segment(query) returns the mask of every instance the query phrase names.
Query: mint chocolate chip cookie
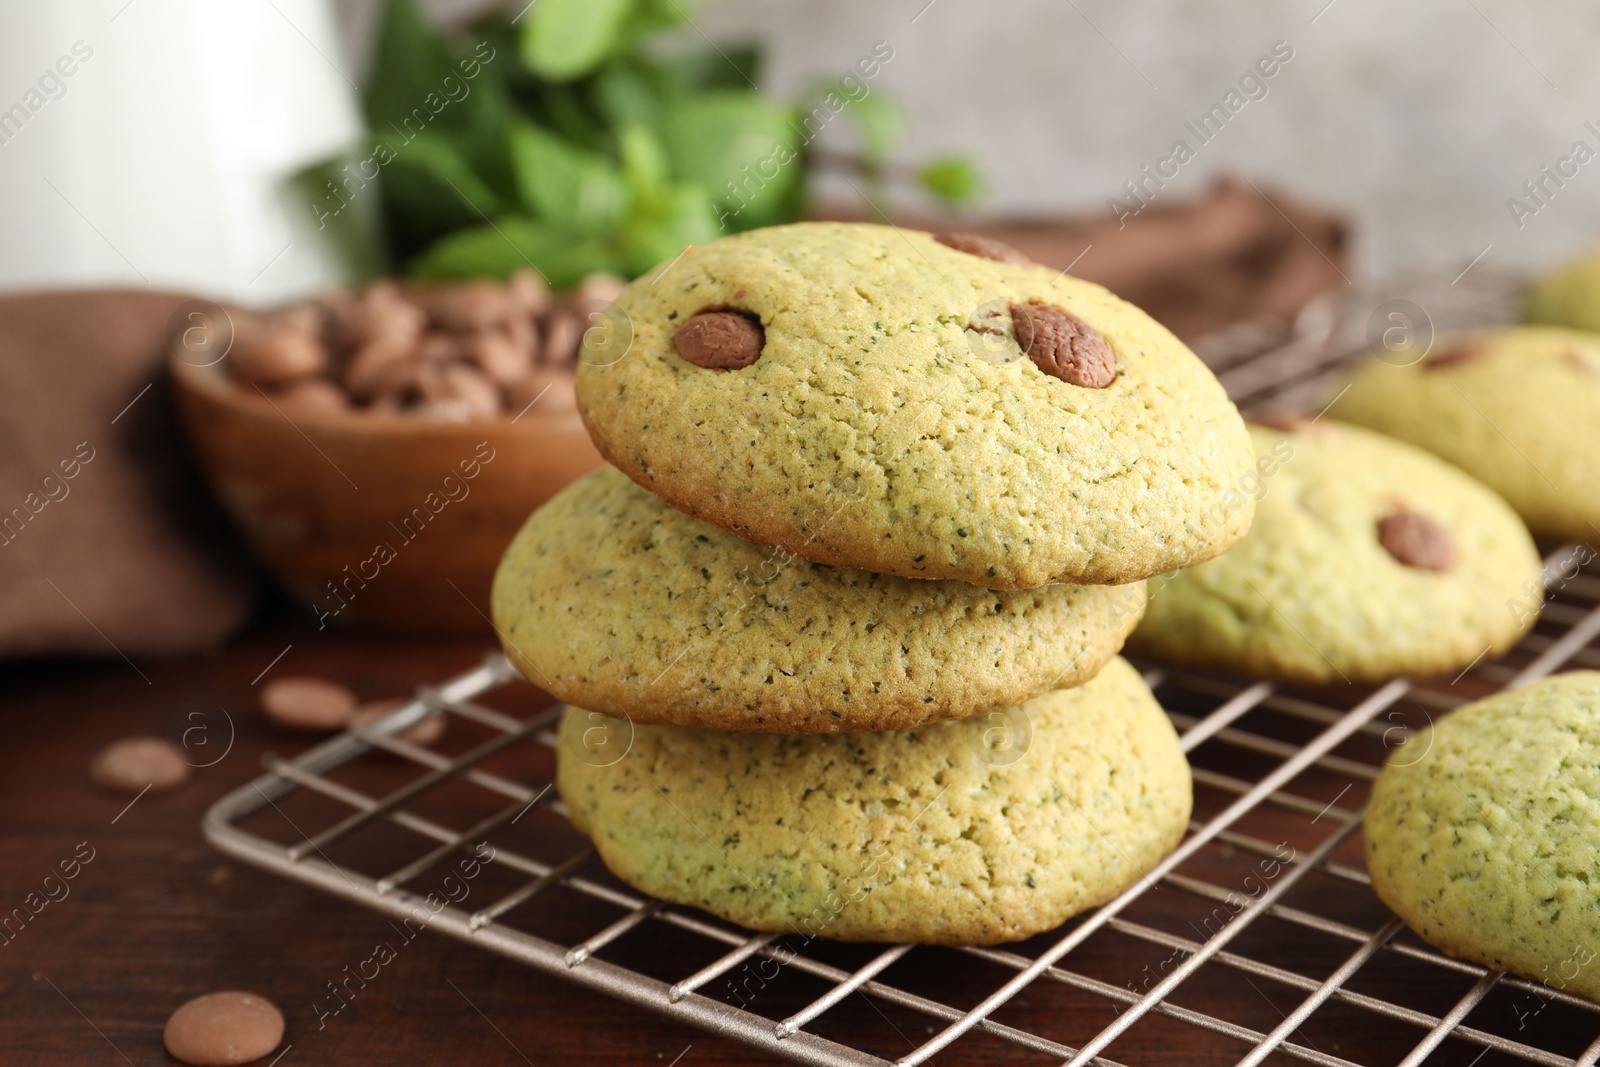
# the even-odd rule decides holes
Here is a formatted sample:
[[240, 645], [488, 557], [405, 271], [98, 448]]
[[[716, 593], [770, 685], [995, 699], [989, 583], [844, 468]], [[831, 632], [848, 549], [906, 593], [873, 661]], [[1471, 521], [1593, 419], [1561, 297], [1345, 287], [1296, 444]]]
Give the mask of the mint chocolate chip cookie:
[[1531, 623], [1543, 598], [1542, 564], [1528, 532], [1504, 501], [1457, 469], [1411, 446], [1326, 419], [1251, 429], [1261, 463], [1251, 487], [1260, 495], [1253, 528], [1243, 542], [1222, 557], [1149, 583], [1149, 605], [1130, 647], [1167, 660], [1310, 682], [1356, 681], [1455, 672], [1477, 659], [1505, 653]]
[[580, 409], [596, 443], [612, 463], [671, 505], [730, 532], [812, 561], [914, 578], [956, 579], [995, 589], [1133, 581], [1212, 557], [1236, 542], [1250, 525], [1250, 507], [1218, 514], [1214, 501], [1250, 469], [1252, 458], [1243, 424], [1215, 378], [1184, 345], [1144, 313], [1097, 286], [1033, 264], [1002, 244], [962, 235], [932, 235], [867, 224], [806, 223], [743, 233], [689, 250], [628, 286], [610, 313], [616, 328], [591, 330], [576, 379]]
[[[1034, 698], [1002, 715], [899, 732], [789, 736], [626, 724], [572, 707], [563, 720], [558, 751], [558, 786], [574, 824], [591, 837], [602, 860], [623, 881], [661, 900], [698, 907], [751, 929], [856, 941], [985, 944], [1022, 940], [1112, 898], [1148, 871], [1183, 838], [1192, 804], [1191, 775], [1172, 726], [1136, 671], [1119, 658], [1087, 685]], [[632, 742], [624, 754], [604, 750], [620, 739]]]
[[1366, 859], [1374, 890], [1421, 937], [1448, 953], [1527, 977], [1592, 1001], [1600, 997], [1600, 672], [1577, 670], [1464, 706], [1410, 739], [1395, 752], [1374, 785], [1365, 820]]
[[1121, 586], [1049, 586], [1034, 590], [991, 590], [952, 580], [918, 580], [814, 564], [779, 550], [753, 544], [673, 509], [610, 467], [570, 485], [531, 517], [509, 547], [493, 584], [492, 613], [508, 652], [530, 680], [566, 702], [635, 721], [787, 733], [898, 729], [978, 714], [1089, 680], [1114, 656], [1144, 608], [1144, 583]]
[[1537, 535], [1591, 542], [1600, 537], [1600, 337], [1579, 331], [1544, 327], [1523, 327], [1472, 334], [1437, 342], [1427, 356], [1405, 366], [1375, 361], [1359, 370], [1332, 409], [1334, 415], [1417, 445], [1448, 460], [1502, 495]]

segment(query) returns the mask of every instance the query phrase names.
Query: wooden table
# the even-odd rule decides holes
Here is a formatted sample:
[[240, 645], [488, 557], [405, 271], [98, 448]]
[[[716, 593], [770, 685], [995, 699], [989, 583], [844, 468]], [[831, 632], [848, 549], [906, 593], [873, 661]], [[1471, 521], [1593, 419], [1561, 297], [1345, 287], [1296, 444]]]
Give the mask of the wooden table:
[[[326, 982], [393, 933], [384, 918], [224, 858], [201, 841], [199, 821], [212, 801], [259, 774], [264, 753], [296, 753], [311, 742], [270, 729], [255, 710], [256, 680], [309, 673], [341, 680], [366, 698], [401, 695], [475, 665], [488, 641], [398, 639], [316, 631], [310, 620], [279, 610], [217, 654], [169, 662], [33, 663], [0, 670], [8, 737], [0, 761], [0, 908], [23, 908], [62, 861], [93, 854], [59, 900], [47, 903], [0, 947], [0, 1057], [4, 1064], [168, 1063], [159, 1036], [168, 1013], [193, 995], [229, 987], [253, 990], [273, 999], [287, 1016], [285, 1067], [307, 1064], [738, 1064], [764, 1062], [742, 1046], [603, 998], [468, 945], [430, 933], [419, 936], [362, 996], [320, 1028], [313, 1004], [324, 1002]], [[180, 792], [137, 800], [96, 793], [84, 779], [90, 755], [109, 740], [139, 733], [179, 739], [198, 723], [216, 731], [187, 737], [196, 763], [218, 759]], [[1266, 1032], [1305, 995], [1263, 979], [1207, 970], [1182, 988], [1178, 1003]], [[1360, 1062], [1396, 1062], [1423, 1031], [1336, 1004], [1319, 1011], [1294, 1039]], [[1108, 1000], [1041, 982], [1002, 1010], [1005, 1021], [1066, 1042], [1083, 1041], [1114, 1016]], [[1232, 1063], [1249, 1045], [1172, 1020], [1151, 1018], [1111, 1049], [1124, 1063]], [[1557, 1005], [1529, 1016], [1534, 1000], [1495, 993], [1472, 1021], [1496, 1032], [1574, 1054], [1593, 1037], [1594, 1017]], [[825, 1035], [897, 1056], [934, 1031], [931, 1019], [857, 997], [830, 1014]], [[1355, 946], [1265, 920], [1240, 939], [1250, 953], [1319, 980], [1337, 968]], [[1472, 983], [1387, 957], [1364, 968], [1360, 990], [1442, 1015]], [[946, 950], [921, 950], [950, 964], [940, 976], [905, 974], [895, 982], [961, 1006], [980, 1000], [1004, 975]], [[1074, 965], [1148, 987], [1167, 953], [1107, 934], [1073, 953]], [[1317, 876], [1296, 890], [1295, 904], [1374, 930], [1388, 917], [1379, 904], [1345, 882]], [[1182, 933], [1213, 906], [1164, 889], [1128, 915]], [[1330, 830], [1303, 812], [1264, 812], [1251, 831], [1308, 848]], [[1041, 1063], [1039, 1055], [989, 1038], [935, 1059], [936, 1063]], [[676, 956], [670, 937], [626, 949], [628, 965], [682, 976], [701, 962]], [[1221, 852], [1185, 865], [1183, 871], [1235, 887], [1257, 861]], [[1298, 789], [1359, 808], [1361, 789], [1346, 795], [1337, 775], [1296, 785]], [[1453, 1040], [1439, 1062], [1468, 1064], [1479, 1049]], [[817, 995], [814, 982], [761, 1007], [767, 1011]], [[238, 734], [226, 756], [219, 709], [225, 707]], [[844, 967], [876, 950], [832, 946]], [[1359, 834], [1336, 857], [1359, 866]], [[1225, 798], [1201, 795], [1197, 816], [1216, 811]], [[1491, 1052], [1479, 1066], [1515, 1061]]]
[[[5, 910], [21, 907], [62, 860], [94, 850], [62, 900], [48, 903], [0, 951], [0, 1062], [7, 1064], [169, 1063], [160, 1035], [167, 1014], [191, 996], [227, 987], [257, 991], [277, 1003], [289, 1021], [282, 1067], [312, 1064], [399, 1064], [473, 1062], [484, 1065], [669, 1063], [692, 1044], [682, 1064], [752, 1062], [740, 1047], [651, 1016], [623, 1018], [618, 1004], [441, 936], [421, 935], [384, 974], [384, 982], [319, 1031], [312, 1006], [345, 964], [368, 958], [375, 942], [392, 935], [382, 917], [227, 860], [201, 841], [199, 822], [213, 800], [260, 774], [264, 753], [296, 753], [310, 742], [269, 728], [255, 710], [253, 680], [290, 644], [267, 676], [306, 672], [342, 680], [366, 697], [407, 695], [417, 684], [437, 682], [478, 662], [491, 641], [391, 639], [322, 632], [301, 617], [278, 615], [215, 655], [170, 662], [45, 663], [6, 667], [0, 677], [8, 736], [0, 760], [0, 896]], [[239, 732], [229, 754], [176, 793], [130, 800], [97, 792], [86, 781], [87, 762], [100, 746], [122, 736], [154, 733], [178, 742], [185, 730], [206, 720], [226, 734], [217, 706], [227, 708]]]

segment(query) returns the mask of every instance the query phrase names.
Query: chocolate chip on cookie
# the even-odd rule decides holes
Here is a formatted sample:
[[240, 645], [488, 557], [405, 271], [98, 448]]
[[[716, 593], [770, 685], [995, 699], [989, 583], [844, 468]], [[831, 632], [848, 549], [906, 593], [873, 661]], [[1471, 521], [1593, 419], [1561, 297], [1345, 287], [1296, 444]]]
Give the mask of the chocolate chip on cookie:
[[1378, 535], [1381, 546], [1402, 565], [1420, 569], [1442, 572], [1451, 570], [1457, 562], [1457, 553], [1450, 535], [1438, 522], [1427, 516], [1416, 512], [1399, 510], [1381, 519], [1378, 524]]
[[1022, 266], [1034, 266], [1033, 261], [1018, 250], [1002, 242], [976, 234], [966, 233], [941, 233], [934, 236], [937, 242], [955, 250], [998, 262]]
[[749, 366], [759, 359], [765, 342], [764, 328], [756, 316], [746, 312], [723, 310], [708, 310], [696, 314], [683, 323], [674, 333], [673, 346], [681, 358], [703, 368], [719, 370], [739, 369]]
[[1454, 345], [1423, 363], [1423, 369], [1431, 371], [1452, 368], [1476, 360], [1484, 354], [1482, 346], [1474, 342], [1463, 342]]
[[1105, 337], [1070, 312], [1050, 305], [1013, 303], [1010, 307], [1015, 336], [1022, 349], [1042, 371], [1069, 384], [1098, 389], [1108, 387], [1116, 378], [1116, 365], [1114, 353]]

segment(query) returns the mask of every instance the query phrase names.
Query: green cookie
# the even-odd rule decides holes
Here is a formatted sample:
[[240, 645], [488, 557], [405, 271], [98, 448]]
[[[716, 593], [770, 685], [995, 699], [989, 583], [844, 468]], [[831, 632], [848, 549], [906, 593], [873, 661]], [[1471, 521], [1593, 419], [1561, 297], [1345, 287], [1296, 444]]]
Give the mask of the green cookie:
[[1365, 819], [1366, 861], [1375, 891], [1417, 934], [1447, 953], [1530, 978], [1581, 997], [1600, 1001], [1600, 720], [1600, 672], [1578, 670], [1462, 707], [1398, 749], [1375, 783]]
[[807, 934], [846, 941], [988, 944], [1024, 939], [1110, 899], [1142, 876], [1179, 842], [1193, 804], [1190, 773], [1172, 726], [1135, 670], [1118, 658], [1084, 687], [1050, 693], [981, 719], [898, 732], [793, 736], [630, 725], [574, 708], [564, 717], [558, 756], [558, 786], [575, 826], [590, 836], [606, 865], [628, 884], [661, 900], [698, 907], [753, 930]]
[[1035, 590], [990, 590], [960, 582], [917, 580], [818, 565], [748, 542], [673, 509], [610, 467], [565, 488], [528, 520], [506, 553], [493, 584], [492, 613], [507, 650], [528, 678], [563, 701], [637, 722], [790, 733], [899, 729], [978, 714], [1089, 680], [1116, 654], [1144, 608], [1144, 583], [1123, 586], [1049, 586]]
[[1409, 442], [1447, 459], [1505, 497], [1535, 533], [1555, 538], [1594, 542], [1600, 533], [1600, 337], [1571, 330], [1527, 327], [1484, 332], [1437, 343], [1425, 360], [1401, 366], [1375, 361], [1362, 368], [1332, 409], [1336, 416]]
[[907, 577], [955, 579], [990, 588], [1130, 582], [1214, 556], [1238, 540], [1249, 526], [1250, 508], [1214, 517], [1213, 503], [1248, 470], [1252, 459], [1242, 421], [1212, 374], [1181, 342], [1147, 315], [1101, 288], [1046, 268], [987, 258], [1011, 253], [970, 241], [951, 248], [927, 234], [865, 224], [807, 223], [742, 233], [688, 251], [628, 286], [601, 328], [590, 329], [577, 378], [579, 408], [599, 448], [612, 463], [673, 506], [733, 533], [813, 561]]
[[1261, 461], [1253, 487], [1260, 496], [1253, 528], [1242, 543], [1219, 558], [1149, 583], [1149, 604], [1129, 647], [1175, 662], [1309, 682], [1358, 681], [1456, 672], [1480, 657], [1501, 655], [1532, 623], [1543, 600], [1542, 563], [1526, 530], [1504, 501], [1456, 469], [1411, 446], [1324, 418], [1316, 422], [1251, 428]]

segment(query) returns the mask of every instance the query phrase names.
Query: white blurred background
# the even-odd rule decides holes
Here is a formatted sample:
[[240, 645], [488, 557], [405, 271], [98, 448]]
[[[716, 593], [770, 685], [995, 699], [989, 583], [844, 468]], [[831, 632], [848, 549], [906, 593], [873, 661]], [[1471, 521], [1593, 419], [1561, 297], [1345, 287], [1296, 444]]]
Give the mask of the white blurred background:
[[1261, 99], [1247, 104], [1158, 197], [1199, 193], [1215, 175], [1233, 172], [1347, 212], [1355, 220], [1359, 264], [1370, 275], [1405, 267], [1455, 272], [1491, 244], [1482, 262], [1505, 270], [1536, 269], [1600, 240], [1600, 160], [1583, 167], [1519, 230], [1505, 202], [1582, 139], [1599, 155], [1600, 99], [1600, 6], [1583, 0], [1409, 0], [1405, 4], [1357, 0], [1007, 0], [944, 0], [865, 4], [841, 0], [729, 0], [709, 8], [701, 24], [712, 37], [760, 36], [771, 45], [770, 77], [776, 89], [793, 88], [811, 71], [843, 68], [867, 43], [884, 38], [897, 50], [880, 79], [910, 110], [907, 157], [963, 149], [983, 160], [991, 194], [984, 206], [992, 212], [1041, 214], [1098, 209], [1180, 138], [1199, 144], [1185, 129], [1280, 39], [1295, 50]]
[[343, 45], [322, 0], [55, 0], [49, 4], [0, 3], [0, 291], [70, 285], [128, 285], [192, 291], [266, 305], [324, 286], [337, 277], [338, 267], [313, 241], [310, 215], [287, 195], [286, 177], [361, 136], [353, 86], [318, 50], [338, 56]]

